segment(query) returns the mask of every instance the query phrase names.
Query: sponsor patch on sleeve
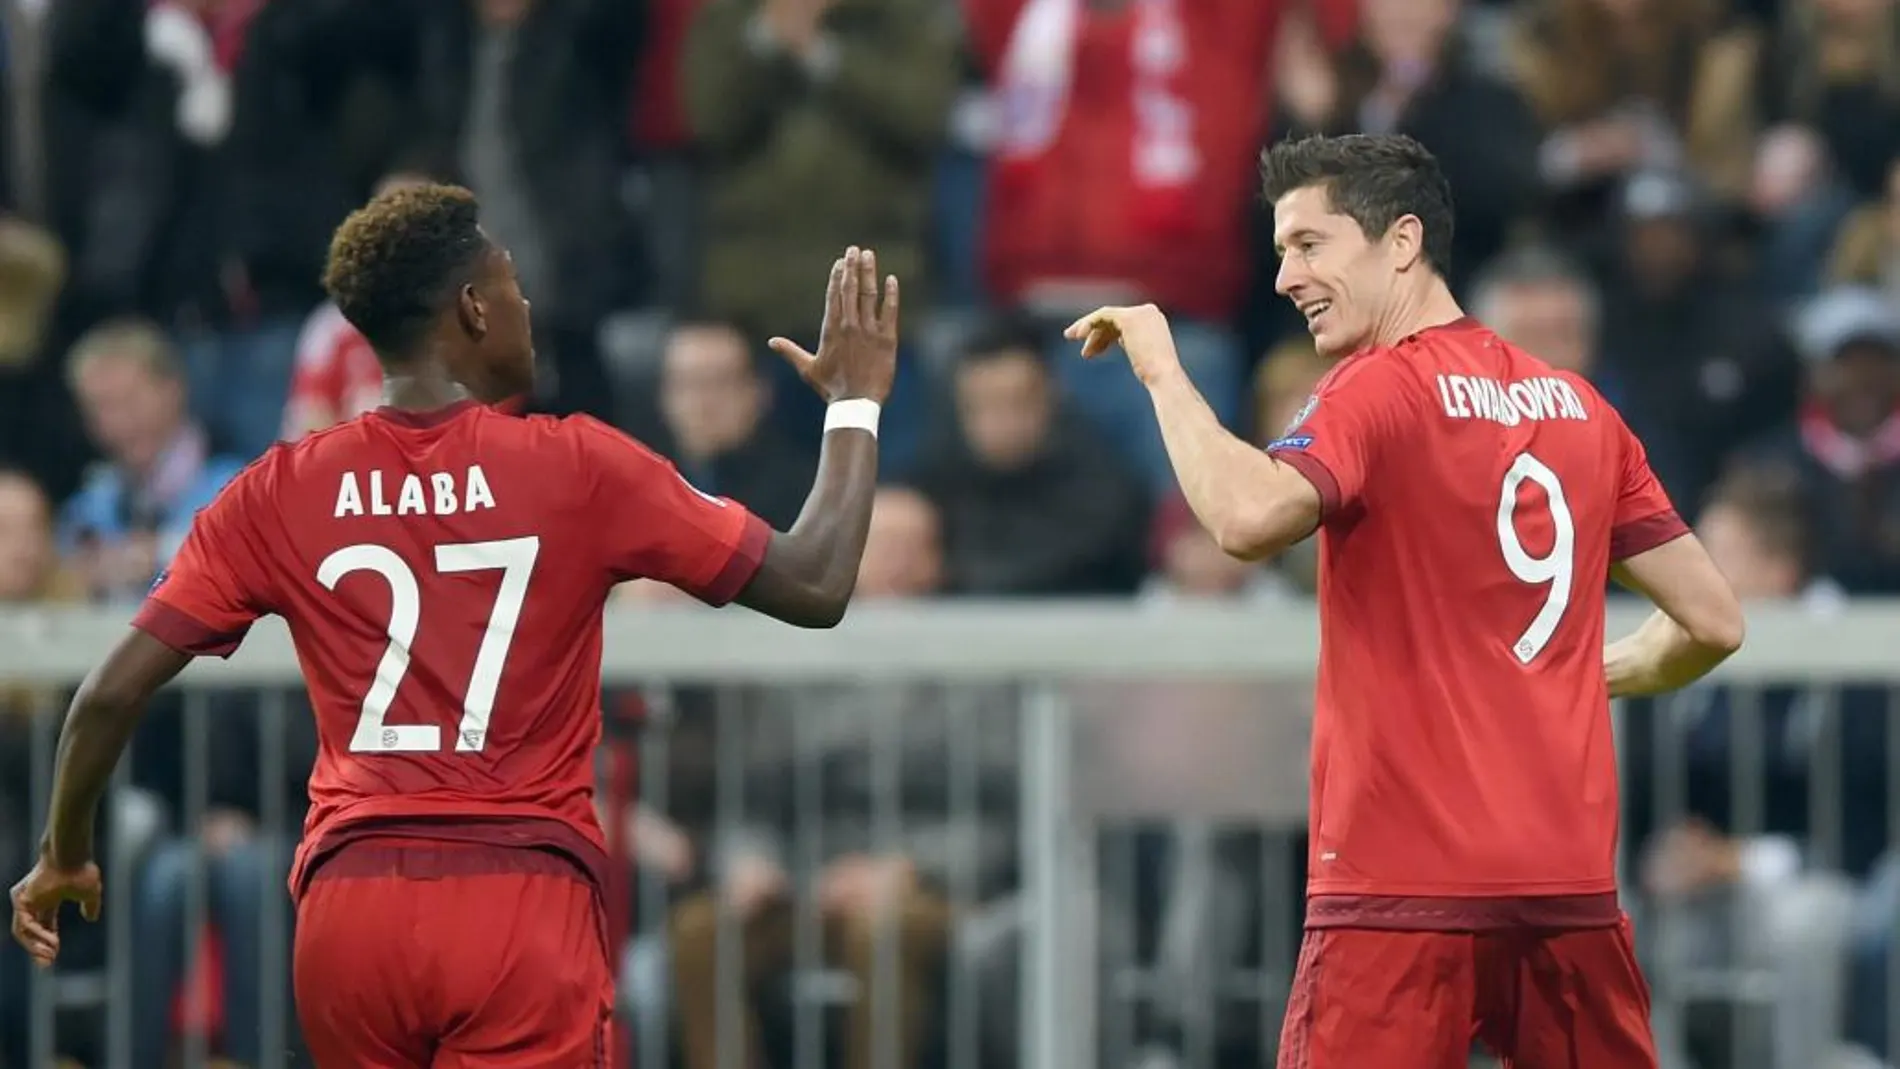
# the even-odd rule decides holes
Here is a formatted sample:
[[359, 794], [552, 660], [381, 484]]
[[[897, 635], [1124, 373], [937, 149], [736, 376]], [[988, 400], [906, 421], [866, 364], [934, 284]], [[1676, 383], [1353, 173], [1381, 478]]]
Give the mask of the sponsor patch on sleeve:
[[1290, 435], [1276, 439], [1269, 443], [1267, 447], [1268, 451], [1291, 450], [1303, 450], [1309, 447], [1314, 439], [1309, 435]]

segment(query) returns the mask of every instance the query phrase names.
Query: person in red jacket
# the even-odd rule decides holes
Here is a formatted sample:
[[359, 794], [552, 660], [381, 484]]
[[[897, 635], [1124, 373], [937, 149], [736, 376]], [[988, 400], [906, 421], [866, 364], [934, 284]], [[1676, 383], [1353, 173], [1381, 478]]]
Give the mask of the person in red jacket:
[[[1268, 130], [1271, 62], [1278, 37], [1298, 0], [963, 0], [970, 34], [991, 86], [995, 111], [983, 265], [992, 297], [1064, 321], [1098, 304], [1154, 302], [1168, 311], [1184, 362], [1225, 422], [1237, 420], [1241, 407], [1243, 350], [1233, 330], [1249, 279], [1249, 210], [1255, 193], [1252, 163]], [[1084, 412], [1107, 422], [1157, 488], [1171, 487], [1173, 479], [1142, 389], [1120, 368], [1061, 360], [1068, 386]], [[1348, 37], [1356, 5], [1349, 0], [1310, 0], [1322, 37], [1336, 42]]]

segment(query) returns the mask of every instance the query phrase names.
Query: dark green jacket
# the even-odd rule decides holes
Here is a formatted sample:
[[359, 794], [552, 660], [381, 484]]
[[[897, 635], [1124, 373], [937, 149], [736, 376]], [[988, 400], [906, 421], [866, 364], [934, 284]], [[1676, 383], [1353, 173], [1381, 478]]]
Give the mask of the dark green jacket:
[[832, 260], [851, 242], [877, 248], [882, 274], [896, 273], [905, 285], [906, 311], [927, 291], [926, 253], [934, 170], [959, 77], [960, 33], [951, 7], [938, 0], [838, 0], [823, 21], [826, 62], [808, 63], [777, 46], [757, 21], [760, 0], [711, 0], [695, 18], [683, 64], [686, 113], [705, 166], [703, 310], [759, 333], [815, 340], [823, 283]]

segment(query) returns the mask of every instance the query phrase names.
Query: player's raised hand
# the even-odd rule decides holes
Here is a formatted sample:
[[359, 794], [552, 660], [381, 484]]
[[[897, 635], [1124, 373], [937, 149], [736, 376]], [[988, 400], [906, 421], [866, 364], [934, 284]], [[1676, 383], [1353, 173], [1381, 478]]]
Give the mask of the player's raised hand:
[[59, 952], [58, 914], [62, 903], [69, 901], [78, 903], [83, 917], [89, 921], [97, 921], [100, 915], [102, 892], [101, 873], [96, 864], [89, 862], [72, 870], [53, 867], [45, 857], [41, 857], [29, 874], [12, 888], [10, 895], [12, 910], [12, 935], [38, 966], [51, 967]]
[[1132, 367], [1139, 379], [1149, 386], [1169, 374], [1180, 371], [1179, 359], [1167, 320], [1161, 311], [1152, 303], [1138, 306], [1106, 306], [1079, 319], [1065, 330], [1065, 338], [1082, 342], [1081, 355], [1088, 360], [1102, 355], [1119, 342], [1128, 355]]
[[768, 346], [793, 365], [803, 379], [829, 402], [863, 397], [881, 403], [888, 397], [894, 378], [899, 335], [899, 284], [895, 276], [886, 277], [880, 301], [875, 251], [852, 246], [831, 268], [817, 354], [811, 353], [783, 336], [771, 338]]

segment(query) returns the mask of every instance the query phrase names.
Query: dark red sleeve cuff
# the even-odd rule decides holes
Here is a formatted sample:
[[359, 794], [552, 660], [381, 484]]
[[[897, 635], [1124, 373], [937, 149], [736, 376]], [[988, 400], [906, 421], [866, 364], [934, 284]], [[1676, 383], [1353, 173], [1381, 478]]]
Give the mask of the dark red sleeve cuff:
[[1625, 523], [1614, 528], [1611, 534], [1611, 562], [1620, 562], [1669, 542], [1690, 533], [1690, 528], [1675, 509], [1669, 509], [1641, 519]]
[[1322, 519], [1334, 513], [1341, 504], [1341, 494], [1337, 479], [1323, 461], [1308, 451], [1294, 449], [1270, 450], [1271, 457], [1292, 468], [1308, 481], [1320, 495]]
[[194, 656], [212, 656], [227, 658], [238, 649], [248, 628], [233, 633], [217, 631], [182, 611], [154, 597], [146, 600], [132, 621], [132, 626], [147, 633], [173, 649]]
[[722, 606], [731, 602], [751, 580], [762, 564], [772, 533], [772, 528], [756, 515], [748, 513], [738, 543], [720, 571], [705, 588], [694, 593], [699, 599], [712, 606]]

